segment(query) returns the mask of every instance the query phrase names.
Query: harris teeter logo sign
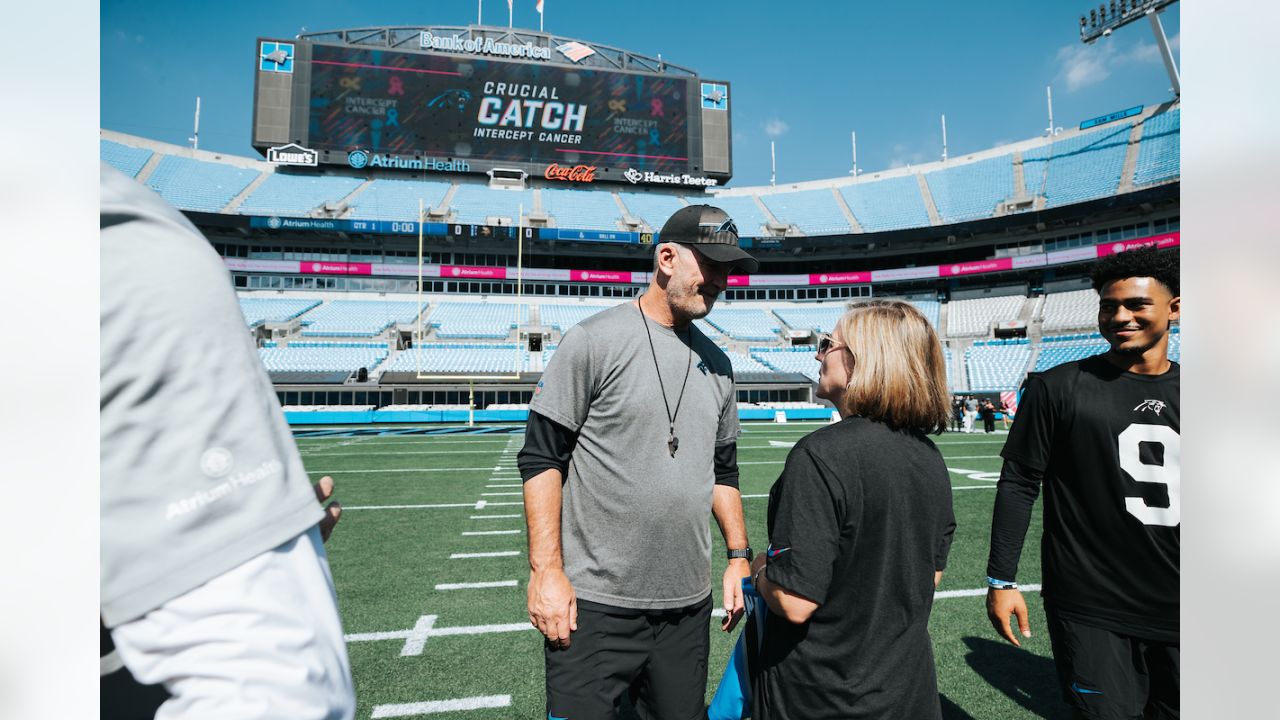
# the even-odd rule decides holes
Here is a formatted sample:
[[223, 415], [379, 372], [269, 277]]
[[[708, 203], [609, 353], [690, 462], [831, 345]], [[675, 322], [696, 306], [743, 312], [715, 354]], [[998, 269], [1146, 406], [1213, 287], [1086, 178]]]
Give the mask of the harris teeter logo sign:
[[623, 174], [624, 178], [634, 185], [642, 183], [651, 184], [709, 187], [718, 185], [718, 179], [691, 176], [687, 174], [665, 174], [648, 171], [641, 171], [629, 167]]

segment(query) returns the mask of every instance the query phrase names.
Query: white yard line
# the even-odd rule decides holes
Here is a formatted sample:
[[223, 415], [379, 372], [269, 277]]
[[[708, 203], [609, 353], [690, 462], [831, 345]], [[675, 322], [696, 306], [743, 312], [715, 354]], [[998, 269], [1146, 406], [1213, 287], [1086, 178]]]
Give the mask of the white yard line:
[[511, 703], [511, 695], [491, 695], [400, 704], [386, 704], [374, 706], [371, 717], [374, 719], [402, 717], [481, 709], [509, 707]]
[[470, 508], [478, 510], [488, 506], [521, 506], [523, 502], [491, 502], [482, 500], [478, 502], [456, 503], [428, 504], [384, 505], [362, 506], [343, 506], [343, 511], [362, 510], [391, 510], [424, 509]]
[[516, 551], [511, 551], [482, 552], [472, 553], [455, 553], [450, 555], [448, 559], [463, 559], [518, 556], [521, 555], [521, 551]]
[[476, 536], [499, 535], [507, 535], [522, 534], [521, 530], [516, 529], [514, 530], [503, 530], [481, 531], [465, 531], [460, 534], [463, 536]]
[[436, 584], [435, 590], [442, 591], [472, 589], [481, 589], [507, 587], [518, 587], [518, 580], [505, 580], [503, 581], [465, 583], [452, 583]]
[[469, 519], [475, 520], [504, 519], [523, 518], [524, 516], [520, 514], [505, 514], [501, 515], [472, 515]]
[[489, 488], [514, 488], [523, 487], [522, 483], [514, 483], [512, 484], [488, 484], [484, 487]]

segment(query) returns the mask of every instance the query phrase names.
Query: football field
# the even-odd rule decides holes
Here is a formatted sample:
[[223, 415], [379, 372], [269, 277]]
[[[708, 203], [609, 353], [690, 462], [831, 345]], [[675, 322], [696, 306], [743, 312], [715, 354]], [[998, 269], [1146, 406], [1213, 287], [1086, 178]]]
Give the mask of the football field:
[[[516, 455], [523, 443], [523, 426], [477, 428], [377, 428], [294, 429], [312, 482], [327, 474], [333, 476], [345, 513], [328, 546], [358, 697], [357, 717], [532, 718], [545, 718], [541, 635], [529, 625], [524, 603], [528, 576], [521, 491]], [[934, 439], [943, 452], [952, 479], [957, 528], [949, 563], [935, 601], [931, 623], [944, 718], [1067, 717], [1056, 690], [1040, 596], [1026, 591], [1034, 634], [1019, 650], [998, 639], [986, 621], [984, 580], [989, 528], [1004, 435], [948, 433]], [[745, 424], [738, 453], [749, 538], [757, 552], [766, 546], [767, 495], [794, 441], [822, 425], [811, 423]], [[740, 629], [724, 634], [713, 619], [708, 701], [713, 693]], [[1025, 586], [1039, 583], [1040, 506], [1038, 502], [1018, 579]], [[724, 545], [713, 523], [713, 583], [719, 608], [719, 579], [724, 568]]]

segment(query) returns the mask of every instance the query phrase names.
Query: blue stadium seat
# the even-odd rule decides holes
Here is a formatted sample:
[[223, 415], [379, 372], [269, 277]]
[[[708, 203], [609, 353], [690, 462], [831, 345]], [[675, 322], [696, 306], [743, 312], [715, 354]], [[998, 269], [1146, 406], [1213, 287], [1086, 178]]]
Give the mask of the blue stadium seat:
[[100, 139], [100, 159], [130, 177], [135, 177], [150, 159], [154, 153], [149, 149], [132, 147], [104, 139]]
[[776, 319], [764, 310], [756, 309], [729, 309], [715, 308], [705, 319], [721, 332], [739, 340], [777, 340], [780, 327]]
[[845, 312], [844, 306], [828, 306], [826, 307], [777, 307], [773, 309], [774, 314], [790, 328], [796, 330], [812, 330], [828, 333], [833, 331], [836, 323]]
[[1014, 195], [1014, 174], [1011, 154], [962, 164], [924, 174], [941, 221], [949, 223], [959, 222], [994, 216], [996, 205]]
[[1024, 378], [1032, 349], [1025, 339], [1013, 342], [999, 341], [979, 342], [967, 349], [965, 358], [968, 373], [970, 390], [981, 392], [992, 392], [1018, 389]]
[[621, 212], [613, 198], [612, 193], [607, 191], [591, 191], [545, 188], [540, 191], [543, 211], [555, 219], [555, 226], [561, 228], [606, 231], [618, 231]]
[[1114, 195], [1119, 188], [1132, 123], [1126, 122], [1100, 130], [1072, 136], [1023, 153], [1024, 181], [1028, 194], [1044, 194], [1048, 208]]
[[865, 180], [856, 184], [842, 187], [839, 190], [861, 227], [868, 232], [914, 227], [927, 227], [931, 223], [915, 175], [876, 180]]
[[377, 179], [352, 200], [350, 218], [395, 221], [417, 221], [419, 214], [419, 199], [423, 202], [424, 211], [439, 206], [452, 184], [444, 182], [409, 180]]
[[646, 222], [654, 231], [658, 231], [670, 216], [685, 205], [676, 196], [641, 193], [631, 193], [619, 192], [618, 194], [631, 215]]
[[761, 348], [750, 348], [751, 356], [774, 371], [781, 373], [797, 373], [805, 375], [813, 382], [818, 382], [820, 363], [816, 359], [816, 346], [792, 346], [791, 347]]
[[437, 337], [444, 339], [480, 338], [487, 339], [506, 339], [514, 327], [528, 322], [528, 306], [510, 303], [442, 302], [437, 304], [428, 319]]
[[520, 190], [522, 191], [493, 189], [483, 185], [467, 184], [459, 184], [450, 204], [456, 213], [456, 222], [467, 224], [485, 224], [486, 218], [496, 216], [510, 219], [513, 224], [518, 224], [521, 205], [525, 216], [530, 215], [534, 207], [532, 190]]
[[296, 343], [286, 347], [259, 348], [259, 355], [269, 372], [353, 372], [362, 367], [371, 371], [388, 356], [387, 346], [347, 346], [308, 345], [304, 343]]
[[528, 371], [528, 350], [514, 343], [491, 344], [421, 343], [399, 353], [386, 368], [386, 372], [420, 372], [424, 374], [474, 373], [479, 374], [507, 374]]
[[245, 317], [247, 326], [252, 327], [265, 322], [279, 323], [288, 321], [298, 317], [309, 310], [321, 304], [322, 300], [305, 298], [272, 298], [240, 297], [239, 302], [242, 312]]
[[285, 174], [276, 172], [270, 175], [240, 206], [237, 212], [241, 214], [258, 215], [308, 216], [313, 210], [327, 203], [337, 203], [351, 193], [364, 181], [354, 177]]
[[241, 168], [228, 164], [167, 155], [162, 158], [145, 183], [157, 192], [169, 203], [180, 209], [207, 212], [218, 212], [247, 187], [260, 174], [257, 170]]
[[1134, 185], [1139, 187], [1180, 177], [1180, 109], [1175, 109], [1151, 117], [1145, 121], [1134, 176]]
[[426, 304], [419, 305], [416, 301], [382, 301], [336, 300], [309, 313], [303, 320], [304, 329], [301, 335], [316, 337], [373, 337], [395, 324], [413, 324]]
[[807, 234], [815, 235], [847, 233], [852, 230], [846, 217], [829, 188], [773, 194], [761, 194], [760, 198], [779, 222], [792, 224]]
[[610, 307], [606, 305], [578, 305], [556, 304], [541, 304], [540, 309], [541, 324], [549, 326], [562, 333], [575, 325], [597, 313]]

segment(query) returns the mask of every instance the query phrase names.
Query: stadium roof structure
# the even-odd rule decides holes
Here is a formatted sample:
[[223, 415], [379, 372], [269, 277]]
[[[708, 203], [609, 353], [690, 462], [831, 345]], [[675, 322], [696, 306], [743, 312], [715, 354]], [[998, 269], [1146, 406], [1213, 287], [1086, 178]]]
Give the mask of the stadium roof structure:
[[[513, 46], [532, 46], [549, 50], [549, 59], [542, 59], [539, 63], [581, 68], [593, 68], [692, 77], [698, 77], [699, 73], [689, 68], [667, 62], [660, 57], [652, 57], [619, 48], [538, 31], [481, 25], [453, 26], [422, 25], [408, 26], [371, 27], [300, 33], [296, 39], [310, 42], [343, 45], [352, 47], [385, 48], [401, 51], [442, 51], [439, 47], [424, 48], [421, 41], [425, 32], [435, 37], [507, 44]], [[584, 55], [572, 52], [584, 47], [592, 52]], [[499, 59], [516, 60], [520, 58], [508, 57]], [[571, 54], [578, 56], [576, 60], [571, 59]]]

